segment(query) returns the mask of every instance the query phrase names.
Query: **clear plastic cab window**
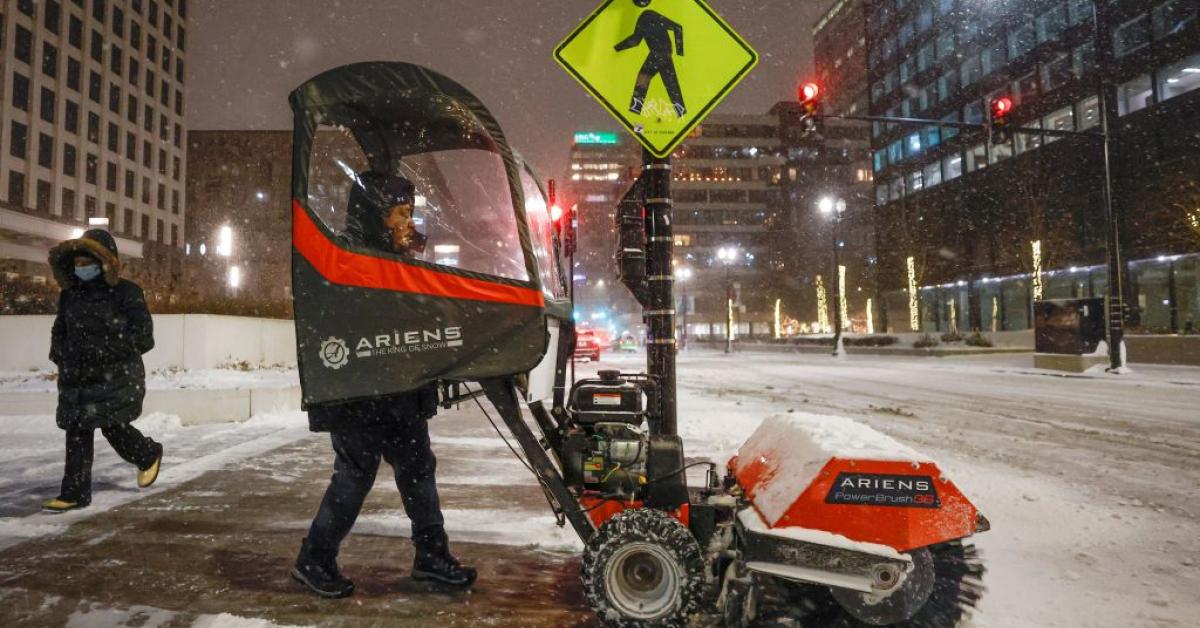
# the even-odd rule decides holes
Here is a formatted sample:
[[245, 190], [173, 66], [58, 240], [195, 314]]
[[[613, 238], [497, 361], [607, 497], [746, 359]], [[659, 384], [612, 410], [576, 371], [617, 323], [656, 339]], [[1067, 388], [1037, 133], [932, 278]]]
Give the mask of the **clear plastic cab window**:
[[457, 149], [414, 154], [398, 160], [369, 159], [348, 129], [323, 124], [315, 134], [309, 172], [307, 207], [346, 244], [459, 269], [524, 281], [530, 280], [520, 245], [514, 208], [503, 161], [497, 153], [479, 149]]

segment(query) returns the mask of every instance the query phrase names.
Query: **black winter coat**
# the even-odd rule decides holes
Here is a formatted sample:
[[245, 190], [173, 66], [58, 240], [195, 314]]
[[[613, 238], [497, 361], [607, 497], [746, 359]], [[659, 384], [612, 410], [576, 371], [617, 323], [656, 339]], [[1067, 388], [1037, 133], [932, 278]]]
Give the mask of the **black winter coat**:
[[[341, 403], [324, 404], [310, 407], [308, 411], [310, 430], [316, 432], [351, 431], [385, 428], [390, 425], [406, 425], [415, 419], [424, 420], [435, 416], [438, 406], [438, 391], [435, 384], [430, 384], [416, 390]], [[372, 172], [359, 173], [357, 183], [351, 189], [347, 213], [347, 227], [341, 238], [347, 243], [392, 252], [391, 235], [384, 222], [385, 217], [393, 204], [401, 202], [412, 202], [413, 187], [411, 183], [401, 177], [388, 177]]]
[[[58, 367], [59, 400], [56, 416], [58, 426], [63, 429], [92, 429], [130, 423], [141, 415], [145, 389], [145, 372], [142, 355], [154, 347], [152, 320], [142, 290], [137, 284], [120, 278], [115, 244], [107, 233], [100, 230], [91, 230], [82, 238], [65, 242], [51, 251], [51, 264], [63, 289], [60, 296], [58, 313], [53, 326], [50, 358]], [[86, 254], [100, 260], [103, 276], [85, 283], [75, 277], [72, 268], [74, 256]]]

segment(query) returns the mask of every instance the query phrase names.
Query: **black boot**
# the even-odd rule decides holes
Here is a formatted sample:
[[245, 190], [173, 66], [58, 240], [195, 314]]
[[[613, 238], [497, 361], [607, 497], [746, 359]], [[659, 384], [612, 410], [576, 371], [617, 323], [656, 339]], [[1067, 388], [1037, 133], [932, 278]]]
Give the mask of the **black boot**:
[[414, 535], [413, 541], [416, 546], [416, 554], [411, 574], [414, 579], [421, 581], [434, 581], [457, 587], [468, 587], [475, 581], [477, 574], [475, 569], [462, 565], [449, 552], [447, 537], [442, 526], [435, 526]]
[[342, 575], [338, 569], [336, 562], [336, 554], [331, 555], [325, 552], [314, 551], [306, 539], [302, 545], [301, 553], [291, 571], [291, 576], [296, 580], [321, 597], [333, 599], [348, 597], [354, 592], [354, 585], [352, 581]]

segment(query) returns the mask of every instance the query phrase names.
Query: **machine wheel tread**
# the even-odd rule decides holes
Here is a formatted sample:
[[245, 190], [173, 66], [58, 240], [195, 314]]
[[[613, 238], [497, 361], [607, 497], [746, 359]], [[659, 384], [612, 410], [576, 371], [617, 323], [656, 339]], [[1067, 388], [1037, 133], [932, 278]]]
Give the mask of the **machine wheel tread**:
[[[689, 618], [701, 609], [705, 579], [703, 554], [698, 542], [686, 527], [663, 511], [647, 508], [625, 510], [607, 521], [591, 539], [584, 551], [581, 566], [581, 573], [583, 588], [590, 605], [605, 624], [615, 628], [681, 628], [688, 625]], [[620, 549], [634, 543], [650, 544], [665, 550], [682, 574], [678, 594], [669, 611], [652, 620], [625, 616], [611, 602], [608, 595], [606, 575], [613, 559]]]

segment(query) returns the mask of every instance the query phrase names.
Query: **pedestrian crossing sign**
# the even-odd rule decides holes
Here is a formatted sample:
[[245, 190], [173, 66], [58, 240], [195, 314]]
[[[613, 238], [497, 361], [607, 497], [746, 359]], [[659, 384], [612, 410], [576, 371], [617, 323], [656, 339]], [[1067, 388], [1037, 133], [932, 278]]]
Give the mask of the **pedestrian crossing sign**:
[[558, 63], [574, 77], [656, 157], [667, 157], [757, 64], [759, 56], [704, 0], [606, 0], [556, 48], [554, 55]]

